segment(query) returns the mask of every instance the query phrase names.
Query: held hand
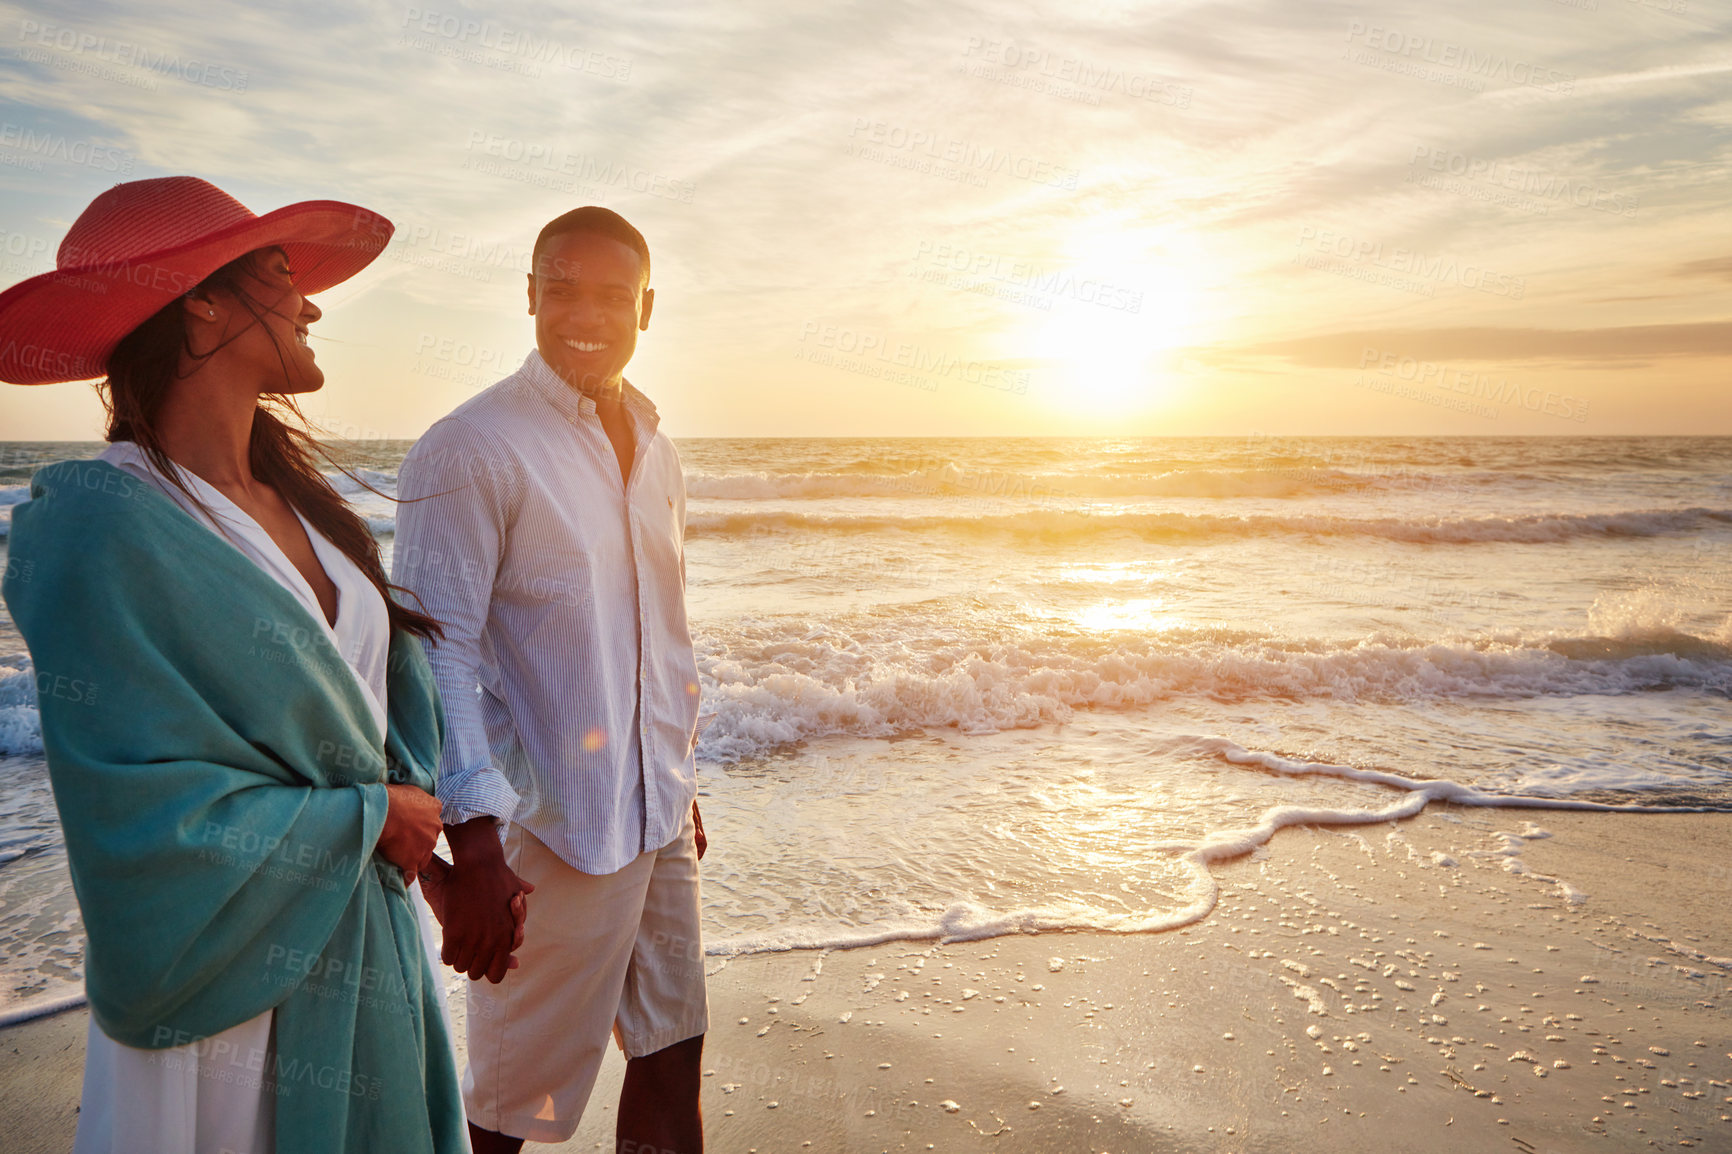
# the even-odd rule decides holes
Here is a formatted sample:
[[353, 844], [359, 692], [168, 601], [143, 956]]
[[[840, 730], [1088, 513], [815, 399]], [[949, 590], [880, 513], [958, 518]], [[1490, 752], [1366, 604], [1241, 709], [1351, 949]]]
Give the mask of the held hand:
[[444, 940], [440, 960], [474, 980], [486, 979], [496, 984], [502, 981], [507, 971], [520, 965], [513, 953], [524, 941], [526, 917], [526, 896], [534, 887], [511, 871], [501, 859], [490, 865], [462, 864], [452, 867], [442, 888]]
[[[512, 898], [510, 907], [516, 926], [511, 949], [514, 951], [521, 947], [524, 941], [527, 903], [526, 891], [521, 891]], [[514, 955], [508, 959], [508, 969], [518, 968], [520, 962]]]
[[[431, 856], [419, 875], [421, 891], [436, 921], [443, 927], [445, 923], [445, 883], [453, 867], [435, 854]], [[516, 926], [512, 947], [513, 951], [521, 947], [524, 939], [524, 927], [526, 920], [526, 897], [522, 891], [512, 898], [510, 907]], [[518, 968], [518, 960], [514, 955], [508, 962], [508, 969]]]
[[388, 784], [388, 814], [375, 848], [377, 854], [398, 867], [403, 872], [405, 884], [413, 884], [419, 871], [431, 856], [441, 830], [440, 805], [435, 798], [415, 786], [403, 784]]
[[490, 819], [478, 819], [446, 830], [456, 861], [443, 883], [444, 937], [441, 960], [474, 980], [502, 981], [506, 972], [517, 965], [511, 953], [522, 944], [526, 914], [525, 895], [533, 891], [533, 885], [520, 878], [507, 866]]
[[449, 863], [435, 854], [428, 859], [418, 876], [422, 895], [437, 923], [442, 927], [444, 923], [444, 883], [452, 867]]

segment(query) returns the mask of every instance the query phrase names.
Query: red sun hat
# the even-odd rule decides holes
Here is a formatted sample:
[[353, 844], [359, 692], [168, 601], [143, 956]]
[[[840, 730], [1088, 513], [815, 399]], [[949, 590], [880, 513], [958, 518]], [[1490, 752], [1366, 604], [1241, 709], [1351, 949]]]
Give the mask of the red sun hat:
[[259, 216], [210, 183], [188, 175], [120, 183], [99, 195], [74, 222], [57, 251], [56, 270], [30, 278], [0, 293], [0, 381], [28, 385], [95, 379], [106, 375], [108, 357], [121, 339], [179, 295], [183, 295], [225, 264], [259, 248], [281, 247], [287, 255], [298, 291], [307, 296], [338, 284], [362, 270], [382, 252], [395, 228], [384, 216], [352, 204], [325, 200], [299, 202]]

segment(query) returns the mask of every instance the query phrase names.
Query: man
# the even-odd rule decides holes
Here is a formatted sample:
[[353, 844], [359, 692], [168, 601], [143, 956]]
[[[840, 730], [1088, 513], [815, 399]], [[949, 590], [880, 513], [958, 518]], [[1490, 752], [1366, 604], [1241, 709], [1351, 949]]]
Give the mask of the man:
[[[622, 377], [654, 307], [648, 247], [637, 229], [610, 210], [585, 206], [549, 222], [535, 241], [527, 291], [537, 344], [520, 369], [435, 423], [401, 465], [394, 575], [445, 628], [429, 653], [448, 719], [437, 790], [455, 863], [444, 885], [444, 961], [475, 979], [469, 990], [465, 1100], [475, 1154], [518, 1151], [524, 1140], [559, 1143], [573, 1135], [597, 1075], [610, 1029], [628, 1059], [617, 1124], [619, 1149], [701, 1152], [700, 1062], [707, 1011], [699, 933], [698, 866], [704, 847], [692, 756], [698, 703], [697, 671], [684, 608], [684, 487], [679, 461], [650, 401]], [[532, 891], [534, 911], [512, 967], [513, 898]]]

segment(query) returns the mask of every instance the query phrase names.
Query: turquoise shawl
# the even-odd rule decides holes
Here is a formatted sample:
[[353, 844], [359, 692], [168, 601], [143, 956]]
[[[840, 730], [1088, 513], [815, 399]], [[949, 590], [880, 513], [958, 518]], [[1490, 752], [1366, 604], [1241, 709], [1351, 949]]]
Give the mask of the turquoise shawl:
[[86, 986], [92, 1013], [108, 1037], [153, 1051], [193, 1043], [275, 1008], [274, 1059], [200, 1046], [202, 1062], [227, 1081], [254, 1077], [275, 1095], [277, 1150], [452, 1154], [467, 1149], [456, 1071], [438, 1003], [443, 987], [426, 958], [400, 873], [372, 853], [387, 811], [387, 781], [432, 790], [444, 718], [419, 640], [399, 630], [389, 653], [388, 732], [381, 736], [351, 670], [297, 598], [151, 485], [101, 461], [70, 461], [43, 468], [32, 478], [31, 500], [14, 509], [4, 597], [35, 663], [44, 747], [86, 932]]

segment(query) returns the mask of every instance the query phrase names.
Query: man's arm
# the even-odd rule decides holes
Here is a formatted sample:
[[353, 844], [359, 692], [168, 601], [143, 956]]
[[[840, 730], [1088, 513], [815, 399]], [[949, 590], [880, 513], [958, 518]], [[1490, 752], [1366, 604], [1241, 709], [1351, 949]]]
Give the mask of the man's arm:
[[429, 659], [447, 718], [437, 786], [446, 833], [455, 861], [441, 888], [444, 932], [443, 961], [473, 978], [503, 979], [521, 924], [511, 911], [514, 896], [532, 889], [505, 866], [496, 826], [515, 812], [519, 796], [491, 759], [479, 696], [480, 653], [517, 476], [512, 458], [463, 421], [440, 421], [407, 456], [400, 470], [398, 524], [393, 563], [393, 580], [419, 597], [423, 609], [441, 622], [444, 637], [428, 644]]

